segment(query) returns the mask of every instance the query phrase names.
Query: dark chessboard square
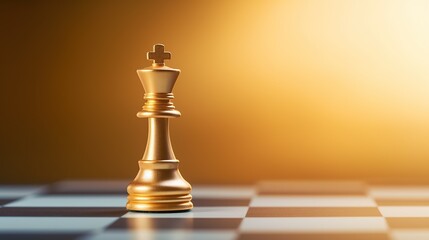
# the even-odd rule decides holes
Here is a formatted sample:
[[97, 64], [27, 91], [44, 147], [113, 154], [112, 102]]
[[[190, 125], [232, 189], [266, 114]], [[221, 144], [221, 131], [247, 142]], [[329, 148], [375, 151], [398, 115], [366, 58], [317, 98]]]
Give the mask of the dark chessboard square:
[[249, 206], [250, 202], [251, 199], [231, 199], [203, 198], [193, 198], [192, 201], [195, 207], [203, 207], [222, 206]]
[[388, 234], [382, 233], [337, 233], [339, 234], [333, 233], [301, 233], [303, 234], [295, 233], [246, 233], [239, 236], [238, 240], [259, 240], [263, 239], [270, 240], [390, 240]]
[[48, 186], [41, 194], [47, 195], [54, 194], [59, 194], [63, 195], [72, 194], [72, 195], [76, 194], [80, 195], [85, 194], [106, 194], [110, 195], [114, 194], [125, 195], [127, 194], [126, 190], [129, 183], [129, 181], [93, 181], [75, 180], [73, 181], [64, 181], [58, 182]]
[[258, 186], [258, 194], [261, 195], [366, 195], [367, 191], [367, 187], [363, 182], [357, 181], [263, 181]]
[[5, 207], [0, 209], [0, 216], [17, 216], [40, 217], [120, 217], [128, 212], [125, 208], [105, 207], [96, 208], [92, 207]]
[[390, 228], [395, 229], [429, 229], [429, 218], [427, 217], [404, 218], [401, 217], [396, 217], [392, 218], [386, 218], [386, 220]]
[[250, 207], [247, 213], [246, 217], [364, 217], [381, 216], [381, 214], [376, 207]]
[[16, 198], [3, 198], [1, 199], [0, 200], [0, 206], [7, 204], [16, 200], [18, 199]]
[[0, 233], [0, 239], [9, 240], [60, 240], [58, 239], [65, 240], [74, 240], [79, 238], [85, 234], [81, 233], [37, 233], [39, 232], [33, 233], [15, 233], [11, 232], [13, 233]]
[[117, 229], [140, 230], [154, 230], [177, 229], [193, 229], [197, 230], [206, 229], [206, 230], [237, 229], [240, 224], [242, 219], [228, 218], [186, 218], [120, 218], [109, 226], [108, 229]]

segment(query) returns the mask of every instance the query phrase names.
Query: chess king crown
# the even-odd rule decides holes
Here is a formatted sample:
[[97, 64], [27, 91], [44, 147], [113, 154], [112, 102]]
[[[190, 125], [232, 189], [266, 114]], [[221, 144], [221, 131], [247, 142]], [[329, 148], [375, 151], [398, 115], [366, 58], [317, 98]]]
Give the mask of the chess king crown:
[[146, 101], [142, 110], [136, 115], [140, 118], [158, 117], [159, 118], [169, 118], [180, 117], [180, 111], [176, 110], [173, 104], [170, 100], [174, 98], [172, 91], [175, 83], [181, 70], [165, 66], [164, 61], [166, 59], [171, 59], [171, 52], [164, 52], [164, 45], [160, 44], [155, 44], [153, 52], [147, 52], [147, 58], [153, 60], [152, 66], [142, 69], [136, 71], [145, 90], [145, 95], [144, 97]]

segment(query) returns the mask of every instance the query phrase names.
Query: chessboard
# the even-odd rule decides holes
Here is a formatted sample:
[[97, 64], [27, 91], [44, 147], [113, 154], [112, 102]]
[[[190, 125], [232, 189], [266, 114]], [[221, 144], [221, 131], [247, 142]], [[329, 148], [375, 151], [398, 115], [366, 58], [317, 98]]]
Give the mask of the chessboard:
[[354, 240], [410, 240], [429, 239], [429, 186], [411, 186], [366, 184], [358, 181], [267, 181], [252, 185], [194, 185], [192, 191], [194, 207], [191, 211], [175, 213], [159, 213], [129, 212], [125, 209], [127, 181], [62, 181], [43, 186], [0, 185], [0, 239], [77, 239], [81, 240], [138, 239], [185, 239], [248, 240], [252, 239], [325, 240], [349, 239]]

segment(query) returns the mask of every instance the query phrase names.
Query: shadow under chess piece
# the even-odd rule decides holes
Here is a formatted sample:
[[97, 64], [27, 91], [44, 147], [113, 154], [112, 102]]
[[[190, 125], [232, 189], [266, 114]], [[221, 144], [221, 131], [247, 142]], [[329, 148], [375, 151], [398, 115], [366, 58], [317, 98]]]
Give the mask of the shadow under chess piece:
[[169, 118], [176, 118], [181, 116], [180, 112], [176, 110], [173, 104], [170, 100], [174, 98], [172, 91], [180, 70], [166, 67], [163, 60], [171, 58], [171, 53], [164, 51], [164, 45], [160, 44], [155, 44], [153, 52], [148, 52], [147, 58], [154, 61], [152, 66], [136, 71], [139, 77], [145, 90], [145, 97], [146, 102], [141, 111], [137, 113], [137, 117], [142, 118], [148, 118], [149, 128], [147, 145], [143, 158], [139, 162], [140, 169], [136, 177], [128, 186], [128, 201], [126, 206], [127, 210], [136, 211], [161, 212], [170, 211], [182, 211], [192, 209], [193, 205], [191, 201], [191, 186], [181, 175], [178, 168], [179, 161], [175, 157], [170, 141], [169, 126]]

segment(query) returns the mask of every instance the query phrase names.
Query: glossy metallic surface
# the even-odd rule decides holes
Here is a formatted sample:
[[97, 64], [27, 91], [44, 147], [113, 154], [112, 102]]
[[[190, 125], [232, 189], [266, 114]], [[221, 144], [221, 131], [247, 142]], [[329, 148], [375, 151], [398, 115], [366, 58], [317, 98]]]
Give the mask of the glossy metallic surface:
[[182, 211], [191, 209], [193, 205], [191, 201], [191, 185], [183, 179], [178, 168], [179, 161], [175, 157], [170, 141], [169, 126], [169, 119], [172, 118], [180, 117], [180, 112], [176, 110], [171, 100], [174, 98], [172, 91], [180, 70], [167, 67], [164, 64], [164, 59], [169, 59], [171, 54], [164, 53], [164, 46], [160, 44], [154, 45], [154, 52], [148, 53], [148, 59], [154, 60], [153, 66], [137, 71], [139, 77], [146, 92], [145, 97], [146, 102], [141, 111], [137, 113], [137, 117], [142, 118], [148, 118], [149, 127], [147, 145], [143, 158], [139, 162], [140, 169], [133, 182], [128, 185], [128, 201], [126, 206], [128, 210], [135, 211], [161, 212], [166, 211]]

